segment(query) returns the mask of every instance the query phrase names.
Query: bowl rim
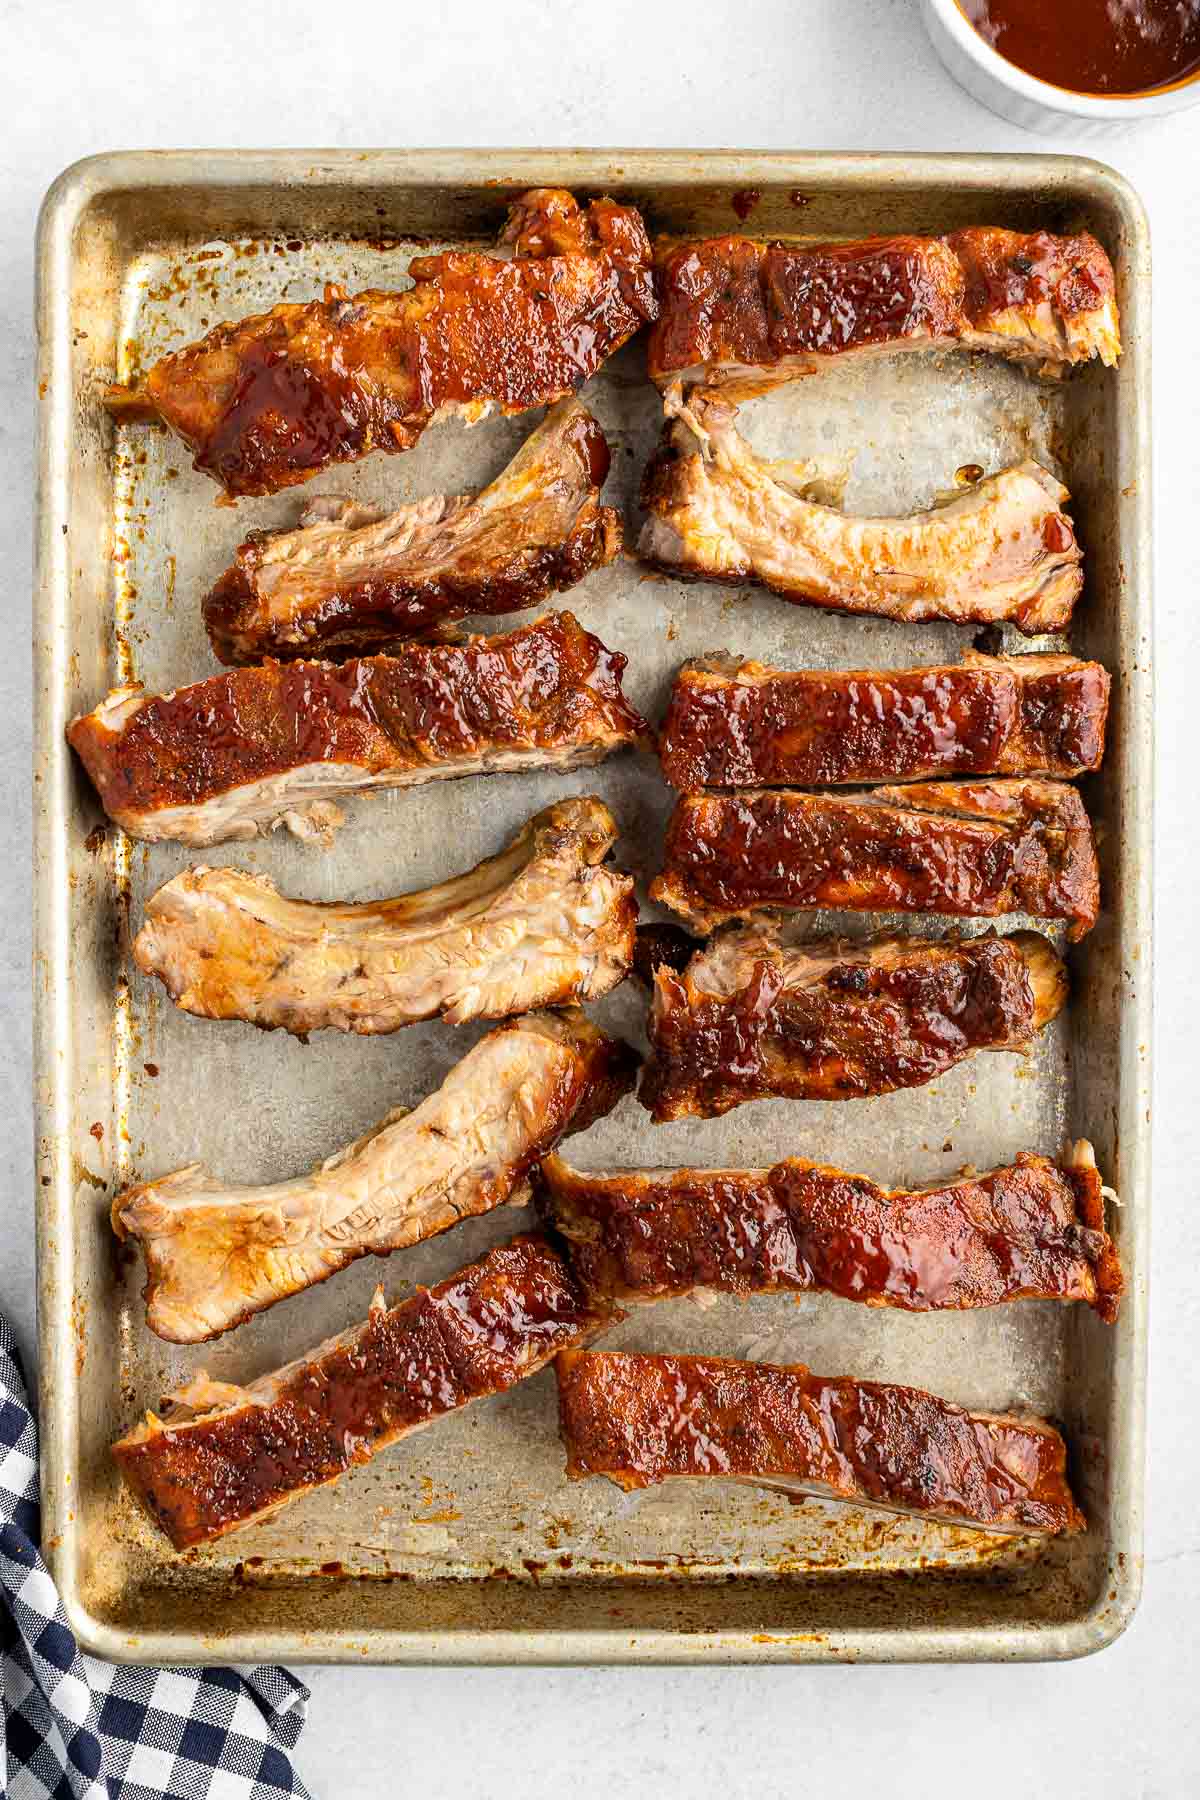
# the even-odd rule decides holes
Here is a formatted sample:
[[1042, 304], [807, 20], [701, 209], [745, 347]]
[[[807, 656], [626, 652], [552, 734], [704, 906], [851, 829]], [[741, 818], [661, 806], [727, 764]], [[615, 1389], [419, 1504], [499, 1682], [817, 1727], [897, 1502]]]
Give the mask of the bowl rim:
[[990, 46], [969, 21], [957, 0], [925, 0], [925, 7], [935, 15], [961, 51], [987, 75], [1027, 99], [1064, 114], [1109, 120], [1135, 119], [1177, 111], [1200, 103], [1200, 68], [1165, 87], [1126, 96], [1109, 97], [1077, 93], [1031, 75]]

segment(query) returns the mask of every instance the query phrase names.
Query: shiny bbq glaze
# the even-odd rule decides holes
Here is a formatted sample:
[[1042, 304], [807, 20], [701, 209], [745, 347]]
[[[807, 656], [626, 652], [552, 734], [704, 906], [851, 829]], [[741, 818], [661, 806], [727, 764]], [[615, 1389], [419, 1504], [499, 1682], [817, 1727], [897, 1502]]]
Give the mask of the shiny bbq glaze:
[[768, 1169], [574, 1170], [555, 1154], [542, 1163], [538, 1181], [543, 1205], [568, 1244], [573, 1266], [589, 1291], [620, 1302], [682, 1296], [699, 1288], [744, 1294], [818, 1289], [853, 1301], [917, 1312], [984, 1307], [1026, 1298], [1089, 1302], [1109, 1323], [1116, 1318], [1122, 1285], [1119, 1257], [1105, 1231], [1100, 1176], [1090, 1156], [1078, 1170], [1023, 1152], [1013, 1165], [927, 1191], [888, 1191], [866, 1177], [793, 1158]]
[[1102, 247], [1088, 234], [1064, 237], [981, 227], [938, 238], [895, 236], [841, 244], [805, 245], [758, 241], [734, 235], [671, 246], [659, 260], [656, 272], [661, 313], [649, 340], [648, 369], [659, 382], [702, 368], [708, 377], [739, 369], [765, 369], [863, 350], [960, 344], [1056, 367], [1100, 354], [1107, 363], [1117, 359], [1113, 269]]
[[211, 803], [242, 788], [323, 763], [345, 769], [344, 792], [360, 778], [422, 780], [463, 765], [464, 772], [517, 755], [552, 763], [572, 754], [581, 759], [645, 739], [647, 727], [620, 692], [625, 656], [609, 650], [569, 613], [549, 614], [513, 632], [451, 645], [414, 646], [395, 654], [333, 664], [321, 662], [270, 663], [217, 676], [162, 696], [132, 696], [132, 710], [120, 709], [115, 729], [108, 721], [114, 701], [73, 721], [67, 732], [111, 817], [136, 836], [156, 836], [155, 814]]
[[365, 1323], [302, 1360], [260, 1380], [217, 1409], [198, 1413], [184, 1405], [160, 1421], [152, 1416], [113, 1446], [114, 1457], [129, 1487], [178, 1550], [211, 1540], [346, 1472], [416, 1428], [533, 1374], [563, 1348], [581, 1342], [620, 1316], [586, 1298], [565, 1262], [542, 1238], [520, 1236], [439, 1284], [392, 1308], [373, 1308]]
[[1094, 925], [1099, 905], [1098, 869], [1092, 828], [1076, 790], [1061, 782], [1011, 780], [880, 787], [850, 797], [781, 790], [686, 794], [678, 800], [668, 828], [664, 872], [653, 882], [650, 893], [700, 931], [759, 909], [791, 910], [920, 911], [956, 916], [992, 917], [1014, 912], [1070, 921], [1070, 937], [1078, 940]]
[[676, 677], [659, 742], [665, 780], [682, 791], [727, 787], [820, 786], [968, 774], [1074, 776], [1099, 767], [1103, 754], [1111, 678], [1100, 664], [1062, 656], [990, 657], [969, 653], [956, 665], [886, 671], [785, 671], [730, 657], [709, 657], [685, 664]]
[[664, 923], [653, 923], [646, 925], [640, 924], [636, 927], [632, 973], [648, 988], [653, 988], [654, 978], [663, 966], [681, 974], [700, 945], [699, 941], [678, 927]]
[[573, 586], [617, 556], [623, 542], [620, 514], [598, 501], [609, 467], [608, 444], [596, 420], [576, 401], [556, 409], [490, 487], [474, 498], [434, 497], [389, 516], [345, 502], [332, 515], [326, 502], [294, 529], [251, 533], [204, 601], [204, 619], [214, 651], [224, 663], [254, 662], [266, 655], [293, 656], [349, 649], [374, 649], [399, 639], [418, 639], [471, 613], [496, 615], [524, 609]]
[[657, 1123], [684, 1117], [715, 1117], [746, 1101], [771, 1097], [832, 1100], [864, 1098], [923, 1085], [981, 1049], [1018, 1050], [1059, 1010], [1067, 994], [1065, 970], [1046, 940], [1033, 933], [929, 942], [895, 938], [856, 948], [828, 938], [785, 949], [774, 931], [749, 929], [721, 934], [679, 974], [667, 967], [656, 973], [649, 1030], [652, 1053], [639, 1096]]
[[1065, 1443], [1045, 1420], [969, 1412], [915, 1388], [815, 1376], [804, 1365], [777, 1366], [703, 1357], [640, 1355], [570, 1350], [557, 1359], [560, 1418], [569, 1478], [603, 1475], [625, 1489], [637, 1489], [674, 1477], [721, 1476], [1009, 1533], [1052, 1533], [1081, 1530], [1086, 1525], [1067, 1484]]
[[408, 450], [441, 409], [464, 409], [476, 418], [493, 406], [511, 414], [553, 402], [578, 389], [641, 325], [656, 315], [649, 241], [638, 212], [601, 199], [583, 210], [561, 190], [538, 190], [513, 206], [506, 235], [516, 250], [511, 260], [465, 250], [414, 258], [408, 268], [415, 285], [400, 294], [369, 290], [351, 298], [332, 286], [321, 301], [279, 305], [266, 314], [219, 326], [199, 342], [159, 360], [134, 390], [111, 389], [110, 403], [117, 414], [160, 417], [194, 451], [194, 465], [236, 496], [268, 494], [305, 480], [316, 470], [377, 451]]

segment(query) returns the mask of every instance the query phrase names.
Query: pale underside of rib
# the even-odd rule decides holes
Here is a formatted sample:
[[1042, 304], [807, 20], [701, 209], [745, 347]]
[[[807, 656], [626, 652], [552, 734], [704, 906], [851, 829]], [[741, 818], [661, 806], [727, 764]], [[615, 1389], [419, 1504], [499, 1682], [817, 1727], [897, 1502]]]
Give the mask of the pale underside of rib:
[[[332, 596], [399, 582], [415, 589], [447, 582], [486, 583], [487, 575], [518, 574], [522, 560], [563, 547], [596, 489], [571, 435], [593, 422], [581, 403], [575, 398], [558, 403], [492, 484], [476, 495], [436, 494], [390, 512], [340, 496], [318, 494], [307, 502], [297, 528], [263, 534], [256, 546], [252, 581], [259, 611], [253, 626], [268, 649], [275, 642], [299, 646], [323, 636], [322, 608]], [[543, 595], [537, 590], [527, 596], [514, 595], [514, 607], [535, 604]]]
[[674, 442], [683, 459], [670, 466], [662, 511], [651, 510], [642, 531], [638, 554], [654, 563], [717, 580], [755, 580], [787, 597], [852, 612], [911, 620], [1013, 621], [1029, 632], [1064, 627], [1082, 585], [1081, 555], [1062, 510], [1068, 491], [1037, 462], [1027, 461], [1000, 472], [931, 510], [900, 518], [856, 517], [814, 502], [798, 491], [794, 470], [755, 455], [736, 428], [733, 408], [701, 393], [686, 402], [668, 397], [667, 412], [675, 414]]
[[635, 914], [630, 877], [597, 867], [616, 838], [615, 821], [600, 801], [586, 797], [560, 803], [535, 816], [504, 851], [451, 881], [399, 898], [358, 905], [316, 904], [285, 898], [268, 878], [232, 869], [191, 868], [153, 895], [133, 952], [140, 969], [161, 978], [178, 1007], [205, 1018], [243, 1020], [300, 1034], [327, 1027], [364, 1034], [387, 1032], [439, 1014], [455, 1024], [479, 1017], [499, 1018], [543, 1006], [598, 998], [625, 977], [632, 955]]
[[524, 1167], [531, 1145], [544, 1138], [548, 1113], [578, 1074], [579, 1053], [567, 1019], [537, 1014], [489, 1034], [452, 1069], [440, 1087], [410, 1112], [392, 1112], [373, 1130], [307, 1175], [261, 1188], [222, 1182], [197, 1163], [117, 1197], [113, 1222], [120, 1235], [139, 1238], [147, 1264], [147, 1322], [158, 1335], [173, 1342], [201, 1342], [331, 1275], [366, 1253], [387, 1254], [503, 1203], [524, 1204]]

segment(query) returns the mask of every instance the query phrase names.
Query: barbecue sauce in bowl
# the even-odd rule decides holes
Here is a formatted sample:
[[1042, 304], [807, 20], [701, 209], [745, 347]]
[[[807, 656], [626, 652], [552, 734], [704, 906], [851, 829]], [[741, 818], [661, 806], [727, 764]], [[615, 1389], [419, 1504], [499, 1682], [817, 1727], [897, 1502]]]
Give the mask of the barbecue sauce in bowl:
[[957, 0], [961, 11], [982, 39], [1002, 57], [1035, 78], [1072, 92], [1112, 98], [1135, 97], [1183, 83], [1200, 76], [1200, 0], [1041, 0]]

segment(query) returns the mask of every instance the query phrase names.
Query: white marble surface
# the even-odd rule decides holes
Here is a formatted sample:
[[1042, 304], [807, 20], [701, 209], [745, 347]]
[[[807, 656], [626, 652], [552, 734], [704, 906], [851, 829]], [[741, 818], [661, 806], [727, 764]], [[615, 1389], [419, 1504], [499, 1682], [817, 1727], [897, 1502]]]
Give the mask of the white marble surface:
[[1150, 209], [1155, 242], [1158, 637], [1158, 1019], [1148, 1541], [1145, 1600], [1126, 1637], [1099, 1657], [1067, 1666], [723, 1671], [310, 1671], [314, 1701], [299, 1761], [317, 1795], [421, 1794], [423, 1800], [662, 1793], [710, 1796], [888, 1792], [893, 1800], [1087, 1793], [1096, 1800], [1175, 1800], [1200, 1789], [1200, 1688], [1188, 1646], [1200, 1596], [1195, 1358], [1200, 1337], [1200, 1115], [1195, 1021], [1197, 830], [1194, 718], [1200, 630], [1193, 528], [1200, 503], [1194, 431], [1200, 392], [1200, 111], [1100, 144], [1034, 138], [991, 117], [949, 83], [905, 0], [620, 0], [592, 9], [526, 0], [439, 8], [362, 0], [340, 12], [255, 0], [99, 6], [84, 0], [3, 0], [0, 4], [0, 540], [8, 544], [10, 651], [0, 665], [0, 775], [10, 847], [0, 932], [0, 1115], [9, 1120], [9, 1203], [0, 1242], [0, 1300], [28, 1349], [33, 1343], [28, 882], [30, 678], [26, 653], [32, 465], [32, 240], [37, 203], [54, 174], [77, 157], [109, 148], [211, 145], [676, 145], [851, 149], [1080, 150], [1108, 157], [1137, 185]]

